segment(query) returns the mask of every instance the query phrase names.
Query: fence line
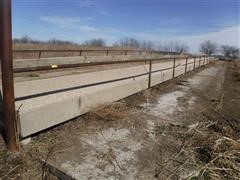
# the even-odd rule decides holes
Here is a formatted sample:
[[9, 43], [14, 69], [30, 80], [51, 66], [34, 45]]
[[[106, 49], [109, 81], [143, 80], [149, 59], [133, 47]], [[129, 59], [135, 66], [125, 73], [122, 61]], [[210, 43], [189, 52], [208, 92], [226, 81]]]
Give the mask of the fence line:
[[122, 49], [87, 49], [63, 50], [52, 50], [54, 49], [48, 50], [42, 50], [39, 49], [35, 50], [13, 50], [13, 54], [25, 53], [24, 54], [34, 53], [38, 54], [38, 59], [41, 59], [43, 53], [51, 53], [55, 52], [58, 53], [69, 52], [78, 53], [78, 56], [83, 56], [81, 55], [85, 52], [101, 52], [105, 54], [107, 56], [112, 53], [120, 52], [124, 54], [125, 55], [129, 55], [130, 51], [132, 53], [137, 53], [140, 55], [142, 55], [142, 53], [155, 54], [170, 54], [168, 55], [178, 54], [174, 52], [162, 51], [144, 50], [140, 50]]
[[[173, 67], [170, 67], [152, 71], [152, 65], [154, 61], [158, 61], [163, 59], [159, 59], [154, 59], [140, 60], [124, 61], [110, 62], [106, 62], [90, 63], [84, 64], [85, 68], [87, 66], [94, 66], [110, 64], [119, 64], [130, 63], [135, 62], [148, 63], [149, 67], [149, 71], [148, 72], [121, 78], [98, 82], [89, 84], [81, 85], [73, 87], [60, 89], [52, 91], [37, 93], [38, 94], [29, 95], [21, 97], [15, 98], [15, 101], [20, 101], [35, 98], [43, 96], [65, 92], [88, 87], [96, 86], [104, 84], [106, 84], [114, 82], [121, 81], [134, 78], [143, 76], [148, 75], [148, 88], [151, 88], [151, 78], [153, 73], [155, 73], [173, 69], [173, 79], [175, 76], [175, 69], [180, 66], [182, 65], [180, 64], [176, 66], [176, 60], [179, 59], [184, 59], [182, 58], [174, 58], [174, 60]], [[193, 70], [194, 70], [196, 66], [195, 65], [196, 62], [199, 62], [199, 68], [201, 65], [201, 56], [199, 61], [196, 61], [196, 57], [194, 57], [194, 62], [192, 63], [188, 63], [188, 57], [186, 57], [186, 63], [183, 65], [181, 66], [185, 66], [185, 73], [187, 73], [187, 70], [188, 64], [192, 64], [194, 63], [194, 67]], [[78, 67], [84, 67], [80, 65], [82, 64], [78, 64]], [[203, 62], [205, 63], [205, 57]], [[15, 69], [15, 72], [19, 72], [21, 71], [16, 71]], [[209, 59], [208, 57], [208, 61], [209, 63]]]
[[[168, 60], [173, 59], [168, 57], [169, 58], [160, 58], [142, 59], [138, 59], [119, 61], [108, 61], [94, 62], [84, 63], [66, 64], [58, 64], [43, 66], [32, 67], [20, 68], [16, 68], [14, 69], [14, 73], [32, 72], [50, 70], [62, 69], [73, 68], [85, 67], [96, 66], [107, 65], [122, 64], [139, 63], [143, 63], [143, 62], [147, 63], [159, 61]], [[174, 60], [186, 58], [187, 57], [174, 57]], [[201, 57], [202, 56], [197, 56], [193, 58]]]

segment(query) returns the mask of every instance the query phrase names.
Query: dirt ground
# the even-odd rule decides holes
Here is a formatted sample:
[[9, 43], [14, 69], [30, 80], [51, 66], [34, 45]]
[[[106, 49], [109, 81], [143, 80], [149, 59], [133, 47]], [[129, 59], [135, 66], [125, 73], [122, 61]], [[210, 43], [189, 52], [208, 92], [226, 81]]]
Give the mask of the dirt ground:
[[30, 144], [23, 146], [20, 153], [15, 155], [8, 153], [0, 139], [1, 146], [0, 153], [0, 179], [109, 179], [164, 179], [240, 179], [240, 129], [239, 125], [240, 117], [240, 61], [234, 61], [226, 62], [220, 61], [163, 84], [146, 91], [112, 104], [100, 107], [85, 115], [56, 127], [33, 138]]

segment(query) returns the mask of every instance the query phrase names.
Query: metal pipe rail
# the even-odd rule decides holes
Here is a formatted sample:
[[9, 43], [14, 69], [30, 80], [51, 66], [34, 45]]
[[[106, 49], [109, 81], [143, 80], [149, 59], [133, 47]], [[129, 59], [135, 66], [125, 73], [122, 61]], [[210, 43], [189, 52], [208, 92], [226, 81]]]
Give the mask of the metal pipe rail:
[[128, 55], [130, 51], [131, 52], [133, 53], [134, 52], [139, 54], [140, 56], [143, 53], [147, 53], [151, 54], [155, 53], [156, 54], [177, 54], [174, 52], [160, 51], [142, 50], [124, 49], [85, 49], [61, 50], [51, 50], [53, 49], [45, 50], [41, 50], [37, 49], [39, 50], [13, 50], [14, 55], [15, 54], [20, 53], [34, 53], [38, 54], [38, 59], [40, 59], [41, 58], [43, 53], [54, 53], [54, 52], [58, 53], [69, 52], [78, 53], [78, 56], [83, 56], [81, 55], [85, 52], [102, 52], [107, 56], [111, 53], [121, 52], [122, 53], [125, 55]]
[[[110, 62], [99, 62], [91, 63], [77, 64], [76, 66], [80, 67], [104, 65], [115, 64], [134, 63], [138, 62], [145, 63], [149, 63], [149, 71], [144, 73], [139, 74], [125, 77], [121, 77], [121, 78], [104, 81], [88, 84], [81, 85], [73, 87], [60, 89], [52, 91], [44, 92], [39, 93], [25, 96], [21, 97], [15, 98], [15, 101], [20, 101], [49, 95], [63, 92], [70, 91], [74, 90], [79, 89], [106, 84], [114, 82], [121, 81], [134, 78], [143, 76], [148, 75], [148, 88], [151, 88], [151, 78], [152, 74], [159, 72], [160, 72], [173, 69], [173, 79], [174, 77], [175, 69], [180, 66], [181, 66], [181, 64], [180, 64], [176, 66], [176, 60], [179, 59], [184, 59], [179, 57], [180, 58], [174, 58], [174, 62], [172, 67], [169, 67], [157, 70], [152, 71], [152, 67], [153, 63], [154, 62], [165, 59], [165, 60], [170, 58], [151, 59], [141, 60], [122, 61]], [[197, 62], [201, 63], [201, 56], [199, 61], [196, 61], [196, 57], [194, 57], [194, 61], [193, 63], [186, 63], [182, 65], [182, 66], [185, 66], [185, 73], [187, 72], [187, 68], [188, 64], [192, 64], [194, 63], [194, 70], [195, 68], [195, 63]], [[187, 62], [188, 58], [187, 56], [186, 58], [186, 62]], [[204, 63], [205, 61], [205, 56], [204, 58]]]
[[[145, 63], [149, 62], [149, 63], [153, 61], [153, 62], [156, 61], [168, 60], [172, 58], [153, 58], [151, 59], [139, 59], [123, 61], [111, 61], [93, 62], [85, 63], [67, 64], [59, 64], [44, 66], [32, 67], [20, 68], [16, 68], [13, 70], [15, 74], [16, 73], [30, 72], [43, 71], [50, 70], [63, 69], [72, 68], [87, 67], [94, 66], [107, 65], [122, 64], [137, 63], [141, 63], [145, 62]], [[183, 59], [185, 57], [176, 57], [175, 60], [179, 59]], [[196, 58], [198, 57], [193, 57]]]

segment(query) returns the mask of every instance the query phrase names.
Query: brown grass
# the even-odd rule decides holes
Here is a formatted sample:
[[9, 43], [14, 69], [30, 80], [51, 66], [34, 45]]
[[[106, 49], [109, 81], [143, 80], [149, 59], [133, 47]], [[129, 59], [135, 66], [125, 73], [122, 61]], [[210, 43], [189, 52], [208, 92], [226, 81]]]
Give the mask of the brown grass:
[[[43, 43], [36, 44], [32, 43], [14, 43], [13, 46], [13, 50], [81, 50], [98, 50], [100, 49], [104, 51], [92, 52], [82, 52], [82, 56], [89, 56], [102, 55], [106, 55], [106, 50], [110, 49], [117, 50], [122, 50], [122, 48], [114, 47], [102, 47], [86, 46], [74, 44], [56, 45], [49, 44]], [[46, 52], [41, 54], [41, 58], [52, 57], [64, 57], [75, 56], [79, 56], [79, 52]], [[26, 53], [20, 52], [22, 53], [13, 53], [13, 58], [16, 59], [23, 59], [38, 58], [38, 53]], [[110, 52], [109, 55], [123, 55], [126, 53], [124, 52]], [[135, 54], [139, 52], [137, 52], [131, 52], [128, 54]], [[130, 50], [134, 48], [128, 48]]]
[[92, 109], [89, 113], [89, 117], [91, 118], [95, 118], [101, 120], [107, 121], [111, 121], [115, 120], [124, 119], [128, 114], [129, 110], [124, 101], [115, 102], [110, 104], [102, 105], [96, 108]]
[[[194, 129], [197, 133], [192, 137], [189, 145], [190, 149], [194, 150], [196, 158], [196, 162], [201, 162], [196, 164], [199, 168], [194, 174], [190, 175], [187, 179], [194, 179], [198, 178], [203, 179], [224, 179], [238, 179], [240, 176], [239, 160], [240, 158], [240, 144], [239, 140], [235, 140], [215, 132], [209, 131], [207, 124], [203, 124]], [[195, 146], [195, 150], [191, 148]]]

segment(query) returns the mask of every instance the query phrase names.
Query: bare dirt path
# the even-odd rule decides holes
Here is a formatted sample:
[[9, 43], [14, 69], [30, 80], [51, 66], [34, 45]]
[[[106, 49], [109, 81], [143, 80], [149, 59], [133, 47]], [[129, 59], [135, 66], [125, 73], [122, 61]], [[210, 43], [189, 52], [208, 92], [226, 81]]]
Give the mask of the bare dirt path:
[[20, 179], [54, 179], [53, 174], [65, 179], [161, 179], [194, 179], [198, 178], [209, 179], [240, 179], [240, 143], [239, 139], [240, 135], [239, 121], [240, 117], [240, 65], [236, 62], [216, 62], [215, 64], [174, 80], [165, 83], [116, 103], [96, 109], [86, 115], [80, 117], [76, 120], [66, 123], [36, 137], [29, 145], [25, 146], [22, 153], [17, 157], [11, 157], [2, 147], [1, 154], [0, 178], [14, 177], [18, 175]]

